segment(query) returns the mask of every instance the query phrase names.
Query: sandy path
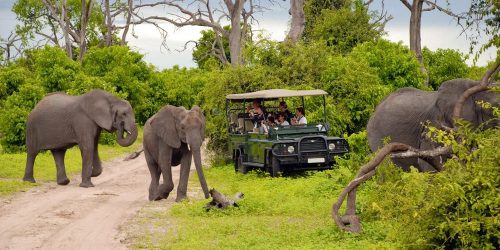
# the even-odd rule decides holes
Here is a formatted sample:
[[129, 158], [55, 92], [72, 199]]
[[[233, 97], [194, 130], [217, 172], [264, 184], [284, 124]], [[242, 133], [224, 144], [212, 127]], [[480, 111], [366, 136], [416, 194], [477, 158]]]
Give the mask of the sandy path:
[[[124, 235], [119, 232], [120, 226], [133, 216], [139, 209], [147, 203], [147, 193], [150, 177], [143, 154], [139, 158], [129, 161], [115, 160], [104, 164], [104, 170], [100, 177], [92, 178], [95, 187], [86, 189], [78, 187], [81, 178], [76, 175], [68, 186], [59, 186], [54, 183], [47, 184], [20, 194], [6, 200], [0, 200], [0, 249], [126, 249]], [[180, 168], [176, 166], [173, 170], [174, 183], [177, 187]], [[159, 201], [173, 203], [176, 194], [174, 189], [167, 201]]]

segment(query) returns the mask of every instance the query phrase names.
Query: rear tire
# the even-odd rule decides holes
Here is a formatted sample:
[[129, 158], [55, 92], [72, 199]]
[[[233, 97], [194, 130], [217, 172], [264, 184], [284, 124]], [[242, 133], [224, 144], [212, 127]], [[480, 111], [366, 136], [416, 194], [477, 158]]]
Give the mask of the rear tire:
[[276, 157], [271, 156], [270, 159], [270, 165], [268, 168], [269, 174], [270, 172], [271, 177], [279, 177], [282, 171], [281, 166], [279, 162], [276, 158]]
[[236, 172], [238, 172], [244, 174], [248, 173], [250, 171], [250, 167], [244, 166], [243, 163], [243, 156], [240, 154], [237, 159], [236, 161], [235, 168]]

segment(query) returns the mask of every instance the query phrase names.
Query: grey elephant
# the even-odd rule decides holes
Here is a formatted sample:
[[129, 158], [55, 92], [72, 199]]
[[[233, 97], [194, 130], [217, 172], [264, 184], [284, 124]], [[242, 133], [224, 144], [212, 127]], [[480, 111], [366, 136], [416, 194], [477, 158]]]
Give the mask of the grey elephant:
[[116, 131], [116, 137], [118, 144], [125, 147], [131, 145], [136, 139], [138, 133], [133, 110], [129, 102], [118, 98], [109, 93], [102, 90], [93, 90], [81, 96], [72, 96], [59, 92], [49, 94], [40, 101], [31, 112], [28, 117], [26, 130], [27, 161], [23, 181], [35, 182], [33, 175], [33, 169], [36, 156], [41, 150], [50, 150], [55, 160], [57, 171], [57, 184], [66, 185], [70, 182], [65, 172], [64, 159], [66, 150], [77, 144], [80, 148], [82, 159], [81, 187], [92, 187], [91, 177], [99, 176], [102, 171], [101, 162], [98, 155], [98, 142], [102, 128], [110, 133]]
[[[157, 200], [167, 198], [174, 187], [171, 168], [173, 166], [181, 165], [179, 184], [177, 190], [176, 202], [187, 197], [187, 186], [190, 172], [191, 160], [193, 157], [197, 173], [206, 199], [209, 198], [209, 192], [202, 168], [201, 159], [201, 147], [204, 139], [205, 127], [205, 119], [199, 107], [194, 105], [191, 110], [187, 110], [183, 107], [177, 107], [168, 105], [163, 108], [146, 122], [144, 128], [144, 136], [143, 143], [145, 156], [151, 176], [151, 182], [149, 188], [149, 200]], [[163, 176], [163, 183], [159, 185], [160, 174]]]
[[[454, 106], [463, 92], [473, 86], [480, 83], [477, 81], [462, 79], [455, 79], [443, 83], [437, 91], [424, 91], [413, 88], [402, 88], [391, 94], [387, 97], [377, 106], [375, 111], [369, 120], [367, 127], [368, 140], [371, 150], [374, 151], [383, 146], [384, 138], [388, 137], [391, 142], [395, 142], [404, 143], [418, 149], [426, 150], [436, 148], [436, 144], [425, 138], [423, 134], [426, 122], [438, 127], [442, 126], [453, 127], [453, 120], [452, 115]], [[485, 101], [497, 106], [499, 94], [489, 91], [484, 91], [475, 94], [468, 99], [464, 105], [461, 117], [470, 122], [475, 126], [485, 123], [485, 127], [498, 126], [498, 120], [489, 120], [493, 118], [491, 109], [482, 109], [476, 101]], [[405, 170], [409, 170], [409, 166], [413, 166], [422, 171], [433, 171], [441, 167], [442, 163], [445, 159], [438, 157], [424, 160], [419, 158], [401, 159], [394, 159], [393, 162]]]

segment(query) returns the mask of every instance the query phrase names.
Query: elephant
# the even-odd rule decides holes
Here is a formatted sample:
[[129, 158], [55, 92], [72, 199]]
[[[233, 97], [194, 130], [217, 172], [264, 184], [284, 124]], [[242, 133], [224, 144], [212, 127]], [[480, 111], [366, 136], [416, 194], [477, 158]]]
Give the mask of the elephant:
[[57, 175], [57, 184], [66, 185], [70, 182], [66, 174], [64, 160], [66, 150], [76, 145], [80, 148], [82, 159], [81, 187], [93, 187], [91, 177], [99, 176], [102, 171], [101, 161], [98, 155], [98, 143], [101, 131], [116, 132], [116, 140], [120, 146], [129, 146], [135, 142], [138, 133], [133, 110], [129, 102], [118, 98], [103, 90], [93, 90], [79, 96], [71, 96], [61, 92], [50, 93], [41, 100], [29, 114], [26, 125], [26, 135], [27, 161], [23, 181], [34, 182], [33, 169], [36, 156], [41, 150], [50, 150], [56, 163]]
[[[480, 82], [466, 79], [455, 79], [443, 82], [438, 91], [424, 91], [413, 88], [402, 88], [387, 96], [376, 108], [374, 113], [370, 118], [367, 127], [367, 135], [370, 148], [374, 152], [382, 146], [386, 137], [392, 142], [404, 143], [417, 149], [426, 150], [432, 149], [439, 145], [424, 137], [423, 133], [427, 122], [436, 127], [453, 127], [453, 108], [463, 92]], [[471, 96], [465, 103], [462, 112], [462, 117], [476, 127], [484, 123], [485, 128], [498, 126], [498, 120], [493, 118], [492, 110], [481, 108], [476, 101], [485, 101], [498, 106], [498, 93], [487, 91], [482, 91]], [[447, 156], [428, 159], [413, 158], [403, 159], [393, 159], [394, 163], [407, 171], [413, 166], [423, 172], [439, 170]]]
[[[205, 118], [201, 110], [198, 106], [193, 106], [191, 110], [187, 110], [183, 107], [178, 107], [167, 105], [146, 121], [144, 128], [144, 134], [143, 143], [144, 153], [151, 177], [151, 182], [149, 188], [149, 200], [155, 200], [166, 199], [174, 187], [171, 168], [180, 164], [180, 176], [176, 200], [178, 202], [187, 197], [187, 187], [191, 164], [191, 159], [193, 158], [202, 189], [206, 198], [209, 198], [209, 192], [202, 168], [201, 159], [201, 148], [205, 132]], [[163, 176], [163, 183], [159, 185], [160, 174]]]

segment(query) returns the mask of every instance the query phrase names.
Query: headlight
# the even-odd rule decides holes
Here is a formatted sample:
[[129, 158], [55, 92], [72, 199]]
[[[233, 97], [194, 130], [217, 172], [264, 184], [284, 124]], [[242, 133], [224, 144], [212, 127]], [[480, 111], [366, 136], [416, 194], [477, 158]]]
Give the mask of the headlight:
[[295, 149], [294, 148], [293, 146], [289, 146], [287, 149], [287, 150], [291, 155], [293, 153]]
[[336, 146], [335, 145], [334, 143], [330, 143], [328, 146], [329, 150], [332, 151], [334, 150]]

